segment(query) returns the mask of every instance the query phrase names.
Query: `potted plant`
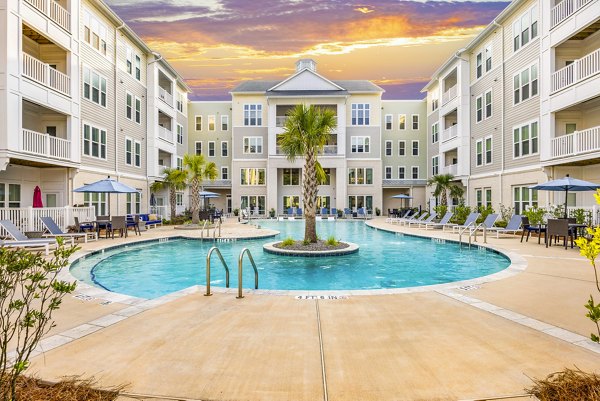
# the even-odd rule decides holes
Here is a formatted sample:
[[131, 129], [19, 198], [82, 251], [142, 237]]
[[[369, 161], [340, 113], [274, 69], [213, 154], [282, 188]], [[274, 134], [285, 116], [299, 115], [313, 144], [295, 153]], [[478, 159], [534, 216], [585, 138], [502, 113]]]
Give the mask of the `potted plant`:
[[380, 216], [381, 215], [381, 211], [380, 208], [376, 207], [375, 210], [376, 216]]
[[271, 208], [269, 212], [270, 218], [274, 218], [276, 213], [275, 209], [273, 208]]
[[235, 217], [239, 216], [239, 209], [237, 208], [236, 207], [233, 211], [234, 216], [237, 216]]

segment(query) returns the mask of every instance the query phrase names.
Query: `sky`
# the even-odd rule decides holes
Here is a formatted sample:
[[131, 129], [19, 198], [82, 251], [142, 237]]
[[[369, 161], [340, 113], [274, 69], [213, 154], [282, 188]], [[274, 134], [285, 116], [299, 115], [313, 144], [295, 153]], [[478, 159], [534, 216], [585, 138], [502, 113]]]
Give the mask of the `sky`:
[[421, 99], [424, 95], [420, 91], [433, 73], [449, 57], [465, 45], [508, 5], [509, 1], [383, 0], [358, 1], [340, 0], [106, 0], [111, 7], [153, 50], [158, 52], [175, 67], [190, 87], [192, 100], [230, 100], [229, 91], [242, 81], [262, 79], [274, 80], [286, 78], [294, 73], [295, 63], [300, 58], [313, 58], [317, 63], [318, 73], [332, 80], [367, 79], [386, 89], [383, 99]]

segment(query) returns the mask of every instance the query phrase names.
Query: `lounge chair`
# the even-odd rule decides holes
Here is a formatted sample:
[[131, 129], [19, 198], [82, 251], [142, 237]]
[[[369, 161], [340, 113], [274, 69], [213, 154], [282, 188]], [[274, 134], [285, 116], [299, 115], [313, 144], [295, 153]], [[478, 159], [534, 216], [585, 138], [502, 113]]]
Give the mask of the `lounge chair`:
[[521, 227], [522, 221], [522, 215], [513, 215], [507, 225], [506, 228], [496, 227], [489, 228], [488, 231], [495, 232], [498, 239], [499, 235], [506, 233], [516, 234], [516, 232], [522, 231]]
[[338, 212], [337, 214], [337, 210], [336, 208], [332, 208], [331, 211], [330, 216], [333, 217], [337, 218]]
[[69, 238], [74, 245], [74, 240], [79, 238], [83, 239], [86, 244], [89, 236], [93, 241], [98, 239], [97, 233], [95, 232], [69, 233], [63, 232], [53, 219], [53, 218], [49, 216], [39, 217], [48, 232], [42, 235], [45, 237], [58, 237]]
[[26, 236], [9, 220], [0, 220], [0, 225], [14, 240], [4, 240], [0, 241], [0, 246], [13, 247], [17, 247], [28, 248], [26, 247], [45, 248], [45, 255], [49, 255], [49, 251], [50, 245], [57, 246], [57, 242], [55, 238], [50, 238], [30, 239]]
[[412, 224], [424, 221], [425, 219], [429, 214], [429, 212], [425, 211], [418, 217], [416, 217], [416, 213], [413, 217], [414, 218], [409, 218], [405, 220], [401, 220], [400, 219], [399, 224], [403, 225]]
[[479, 230], [483, 231], [483, 229], [488, 230], [494, 227], [494, 225], [497, 220], [499, 216], [498, 214], [489, 214], [484, 221], [475, 227], [474, 230]]
[[287, 210], [287, 214], [289, 218], [290, 217], [294, 215], [293, 210], [292, 206], [291, 208], [290, 206]]
[[[400, 218], [396, 218], [395, 220], [392, 220], [392, 225], [394, 222], [398, 224], [402, 224], [407, 221], [411, 220], [415, 220], [417, 218], [422, 216], [422, 214], [420, 215], [418, 211], [415, 211], [415, 212], [411, 214], [412, 213], [405, 214], [405, 216]], [[428, 212], [424, 211], [423, 214], [427, 213]]]
[[426, 219], [417, 221], [409, 221], [408, 224], [409, 227], [413, 224], [417, 225], [419, 228], [422, 224], [433, 223], [433, 220], [437, 217], [437, 213], [435, 212], [434, 212], [430, 214]]
[[463, 225], [451, 225], [453, 232], [459, 232], [459, 231], [467, 228], [471, 228], [475, 227], [477, 219], [480, 217], [480, 213], [476, 212], [472, 212], [474, 213], [470, 213]]
[[424, 223], [424, 228], [426, 229], [445, 228], [443, 227], [450, 223], [449, 222], [453, 215], [453, 213], [449, 211], [445, 213], [445, 214], [440, 221], [440, 222], [435, 223], [435, 222]]
[[386, 222], [390, 223], [394, 224], [393, 223], [398, 221], [401, 219], [406, 219], [411, 215], [412, 211], [411, 209], [407, 210], [403, 216], [398, 216], [395, 214], [393, 214], [387, 218], [386, 217]]
[[302, 217], [302, 210], [301, 208], [297, 208], [297, 216]]
[[321, 208], [320, 214], [322, 215], [320, 216], [327, 216], [328, 214], [328, 209], [326, 208]]
[[365, 209], [361, 207], [362, 208], [358, 208], [357, 213], [357, 218], [361, 218], [365, 219], [367, 218], [366, 216]]
[[348, 216], [352, 217], [352, 213], [350, 209], [348, 208], [344, 208], [343, 216], [344, 218], [348, 218]]

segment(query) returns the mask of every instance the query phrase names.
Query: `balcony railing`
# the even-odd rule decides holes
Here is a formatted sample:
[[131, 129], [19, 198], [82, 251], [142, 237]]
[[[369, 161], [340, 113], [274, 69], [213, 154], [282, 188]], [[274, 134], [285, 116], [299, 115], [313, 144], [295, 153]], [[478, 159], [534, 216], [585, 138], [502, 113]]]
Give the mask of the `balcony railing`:
[[31, 79], [41, 84], [59, 92], [70, 97], [70, 77], [60, 72], [39, 60], [26, 53], [22, 53], [23, 59], [23, 76]]
[[457, 85], [454, 85], [445, 92], [442, 96], [442, 105], [444, 105], [452, 100], [457, 97]]
[[600, 48], [580, 59], [576, 60], [571, 64], [553, 73], [552, 78], [552, 93], [559, 91], [586, 79], [596, 74], [600, 73]]
[[158, 126], [158, 137], [170, 143], [174, 143], [174, 136], [172, 131], [164, 127], [160, 126]]
[[457, 137], [458, 135], [458, 126], [457, 124], [445, 129], [442, 133], [442, 142], [445, 142]]
[[571, 156], [596, 151], [600, 151], [600, 126], [590, 128], [580, 131], [575, 131], [574, 133], [557, 137], [551, 140], [551, 157], [555, 158]]
[[161, 87], [159, 87], [158, 90], [159, 98], [169, 105], [169, 106], [173, 107], [173, 95], [171, 94]]
[[24, 0], [42, 13], [47, 16], [58, 25], [62, 28], [68, 32], [71, 32], [71, 28], [70, 13], [64, 8], [60, 4], [53, 0]]
[[41, 156], [49, 157], [64, 160], [71, 160], [71, 142], [68, 140], [51, 136], [47, 134], [37, 132], [25, 129], [22, 129], [22, 139], [21, 150], [24, 152]]
[[443, 174], [449, 174], [455, 176], [457, 175], [458, 167], [457, 163], [452, 165], [448, 165], [444, 167], [443, 168], [442, 170]]
[[[34, 208], [30, 207], [12, 208], [0, 208], [0, 219], [12, 221], [21, 231], [44, 231], [46, 230], [40, 218], [48, 216], [52, 218], [60, 228], [66, 231], [67, 227], [75, 224], [74, 218], [77, 217], [80, 222], [95, 221], [96, 219], [94, 206], [84, 207], [76, 207], [66, 206], [64, 207], [54, 207]], [[0, 232], [1, 235], [9, 235], [2, 229]]]
[[[276, 116], [276, 127], [282, 128], [283, 127], [284, 127], [286, 122], [289, 117], [287, 116]], [[335, 115], [336, 125], [337, 127], [338, 121], [338, 117], [336, 116]]]
[[551, 28], [552, 29], [585, 6], [586, 5], [595, 0], [563, 0], [551, 9]]
[[[319, 152], [320, 155], [337, 155], [338, 150], [338, 146], [336, 145], [325, 145], [322, 152]], [[282, 149], [281, 146], [276, 146], [276, 155], [285, 155], [285, 154]]]

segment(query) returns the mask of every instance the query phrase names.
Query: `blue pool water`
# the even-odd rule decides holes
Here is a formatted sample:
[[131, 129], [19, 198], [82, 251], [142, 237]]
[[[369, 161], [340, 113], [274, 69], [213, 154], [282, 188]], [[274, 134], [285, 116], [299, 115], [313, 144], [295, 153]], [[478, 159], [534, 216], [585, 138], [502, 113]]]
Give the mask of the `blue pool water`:
[[[330, 236], [356, 243], [360, 246], [360, 252], [345, 256], [305, 258], [273, 255], [263, 251], [262, 247], [264, 243], [291, 237], [299, 239], [303, 238], [304, 222], [274, 222], [266, 221], [260, 223], [262, 227], [282, 232], [276, 238], [217, 243], [231, 271], [230, 287], [237, 288], [237, 257], [244, 246], [249, 248], [259, 269], [259, 288], [279, 290], [335, 290], [401, 288], [445, 283], [485, 276], [502, 270], [510, 264], [507, 258], [497, 253], [484, 249], [460, 247], [454, 243], [437, 243], [429, 239], [399, 235], [371, 228], [360, 222], [319, 222], [316, 227], [320, 237], [325, 239]], [[116, 292], [143, 298], [154, 298], [195, 285], [204, 285], [206, 281], [205, 275], [206, 255], [215, 242], [181, 239], [173, 239], [166, 242], [155, 242], [119, 248], [89, 256], [74, 263], [71, 268], [72, 274], [80, 280]], [[225, 273], [216, 254], [213, 254], [211, 285], [225, 287]], [[248, 289], [254, 284], [254, 272], [249, 262], [245, 260], [243, 284]]]

